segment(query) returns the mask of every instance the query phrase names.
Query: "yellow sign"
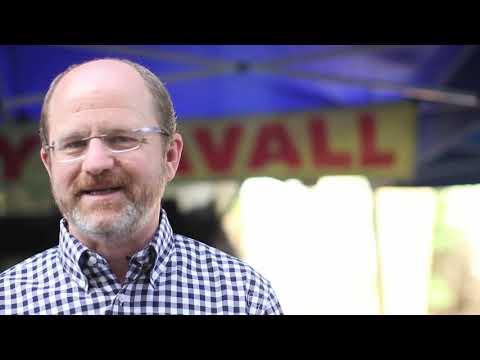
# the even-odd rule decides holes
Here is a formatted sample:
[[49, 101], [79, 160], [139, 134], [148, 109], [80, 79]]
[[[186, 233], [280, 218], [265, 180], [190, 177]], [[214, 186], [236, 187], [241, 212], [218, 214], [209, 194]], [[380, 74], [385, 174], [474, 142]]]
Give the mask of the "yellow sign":
[[[408, 178], [412, 176], [414, 166], [415, 146], [416, 107], [411, 102], [368, 107], [266, 115], [259, 117], [252, 117], [216, 120], [209, 119], [180, 122], [179, 129], [184, 139], [184, 150], [176, 180], [203, 180], [229, 178], [240, 179], [255, 176], [270, 176], [280, 178], [316, 179], [320, 176], [330, 174], [361, 174], [372, 177], [395, 178]], [[50, 193], [48, 177], [39, 157], [40, 142], [37, 133], [37, 124], [26, 123], [21, 125], [5, 124], [0, 125], [0, 192], [7, 195], [9, 208], [36, 208], [47, 209], [54, 206]]]
[[408, 178], [412, 176], [414, 165], [415, 143], [416, 106], [410, 103], [398, 103], [379, 106], [326, 111], [317, 111], [272, 115], [234, 119], [189, 121], [181, 123], [180, 130], [185, 144], [177, 179], [194, 180], [228, 178], [243, 178], [255, 176], [270, 176], [283, 179], [287, 178], [316, 179], [321, 175], [332, 174], [361, 174], [372, 177], [401, 178]]

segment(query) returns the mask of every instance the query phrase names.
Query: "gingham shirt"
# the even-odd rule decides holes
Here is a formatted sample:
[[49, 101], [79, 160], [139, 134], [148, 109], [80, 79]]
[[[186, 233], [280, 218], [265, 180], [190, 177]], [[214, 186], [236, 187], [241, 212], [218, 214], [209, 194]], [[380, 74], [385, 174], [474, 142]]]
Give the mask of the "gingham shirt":
[[162, 210], [161, 221], [154, 237], [148, 246], [131, 257], [127, 274], [123, 284], [118, 283], [107, 262], [102, 256], [86, 247], [68, 231], [68, 225], [63, 218], [60, 223], [59, 245], [36, 255], [20, 263], [0, 274], [0, 314], [276, 314], [281, 314], [282, 310], [269, 281], [248, 265], [235, 258], [195, 240], [173, 233], [165, 212]]

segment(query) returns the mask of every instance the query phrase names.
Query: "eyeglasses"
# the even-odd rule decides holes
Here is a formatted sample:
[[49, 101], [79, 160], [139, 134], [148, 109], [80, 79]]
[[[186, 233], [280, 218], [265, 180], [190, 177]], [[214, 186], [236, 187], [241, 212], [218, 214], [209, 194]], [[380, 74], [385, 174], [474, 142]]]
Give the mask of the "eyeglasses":
[[171, 135], [165, 130], [158, 127], [144, 127], [139, 129], [127, 130], [115, 130], [109, 133], [105, 134], [87, 137], [83, 137], [73, 136], [60, 139], [57, 144], [53, 143], [44, 147], [47, 151], [51, 150], [55, 152], [56, 158], [59, 162], [66, 163], [82, 159], [85, 156], [90, 140], [97, 138], [113, 153], [123, 153], [139, 149], [141, 145], [147, 143], [146, 134], [158, 134], [169, 137]]

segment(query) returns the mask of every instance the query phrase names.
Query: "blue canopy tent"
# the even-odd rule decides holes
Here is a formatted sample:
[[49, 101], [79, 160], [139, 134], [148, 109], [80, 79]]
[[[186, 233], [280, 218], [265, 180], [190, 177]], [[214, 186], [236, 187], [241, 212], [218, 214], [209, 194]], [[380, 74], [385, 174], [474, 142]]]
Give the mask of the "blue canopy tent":
[[154, 71], [166, 83], [174, 102], [179, 120], [184, 121], [191, 119], [247, 116], [251, 114], [277, 113], [327, 108], [339, 108], [389, 102], [408, 99], [419, 103], [417, 138], [416, 176], [408, 181], [391, 180], [394, 185], [448, 185], [480, 182], [480, 128], [477, 92], [480, 84], [476, 62], [480, 55], [480, 48], [476, 46], [452, 45], [270, 45], [134, 45], [20, 46], [0, 46], [0, 89], [2, 120], [9, 119], [38, 122], [42, 97], [53, 77], [71, 64], [102, 57], [120, 57], [139, 62]]
[[[415, 176], [407, 180], [384, 179], [391, 185], [429, 186], [480, 183], [480, 121], [479, 100], [476, 94], [480, 88], [479, 70], [476, 65], [480, 59], [480, 47], [459, 45], [267, 45], [134, 45], [20, 46], [0, 46], [0, 122], [32, 123], [38, 121], [42, 99], [52, 79], [70, 65], [95, 58], [108, 57], [127, 58], [147, 66], [165, 82], [172, 96], [180, 122], [201, 118], [207, 119], [248, 117], [252, 114], [267, 114], [370, 105], [407, 100], [418, 102]], [[27, 223], [23, 217], [0, 218], [2, 231], [15, 231], [15, 241], [5, 241], [0, 248], [2, 254], [16, 254], [21, 259], [55, 244], [58, 222], [56, 215], [44, 218], [33, 217]], [[46, 193], [44, 183], [41, 189], [32, 191]], [[19, 230], [31, 231], [20, 236]]]

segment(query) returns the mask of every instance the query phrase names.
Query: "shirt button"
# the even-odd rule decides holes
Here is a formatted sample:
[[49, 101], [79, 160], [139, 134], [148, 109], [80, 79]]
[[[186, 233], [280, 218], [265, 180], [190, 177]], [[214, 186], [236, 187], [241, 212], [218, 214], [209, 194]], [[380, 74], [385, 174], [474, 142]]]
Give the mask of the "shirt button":
[[142, 267], [142, 271], [146, 273], [150, 270], [151, 267], [150, 264], [144, 264]]
[[119, 294], [118, 299], [119, 303], [122, 304], [126, 302], [127, 300], [127, 296], [124, 294]]
[[93, 266], [96, 265], [97, 261], [97, 260], [94, 256], [90, 256], [87, 262], [87, 263], [89, 266]]

